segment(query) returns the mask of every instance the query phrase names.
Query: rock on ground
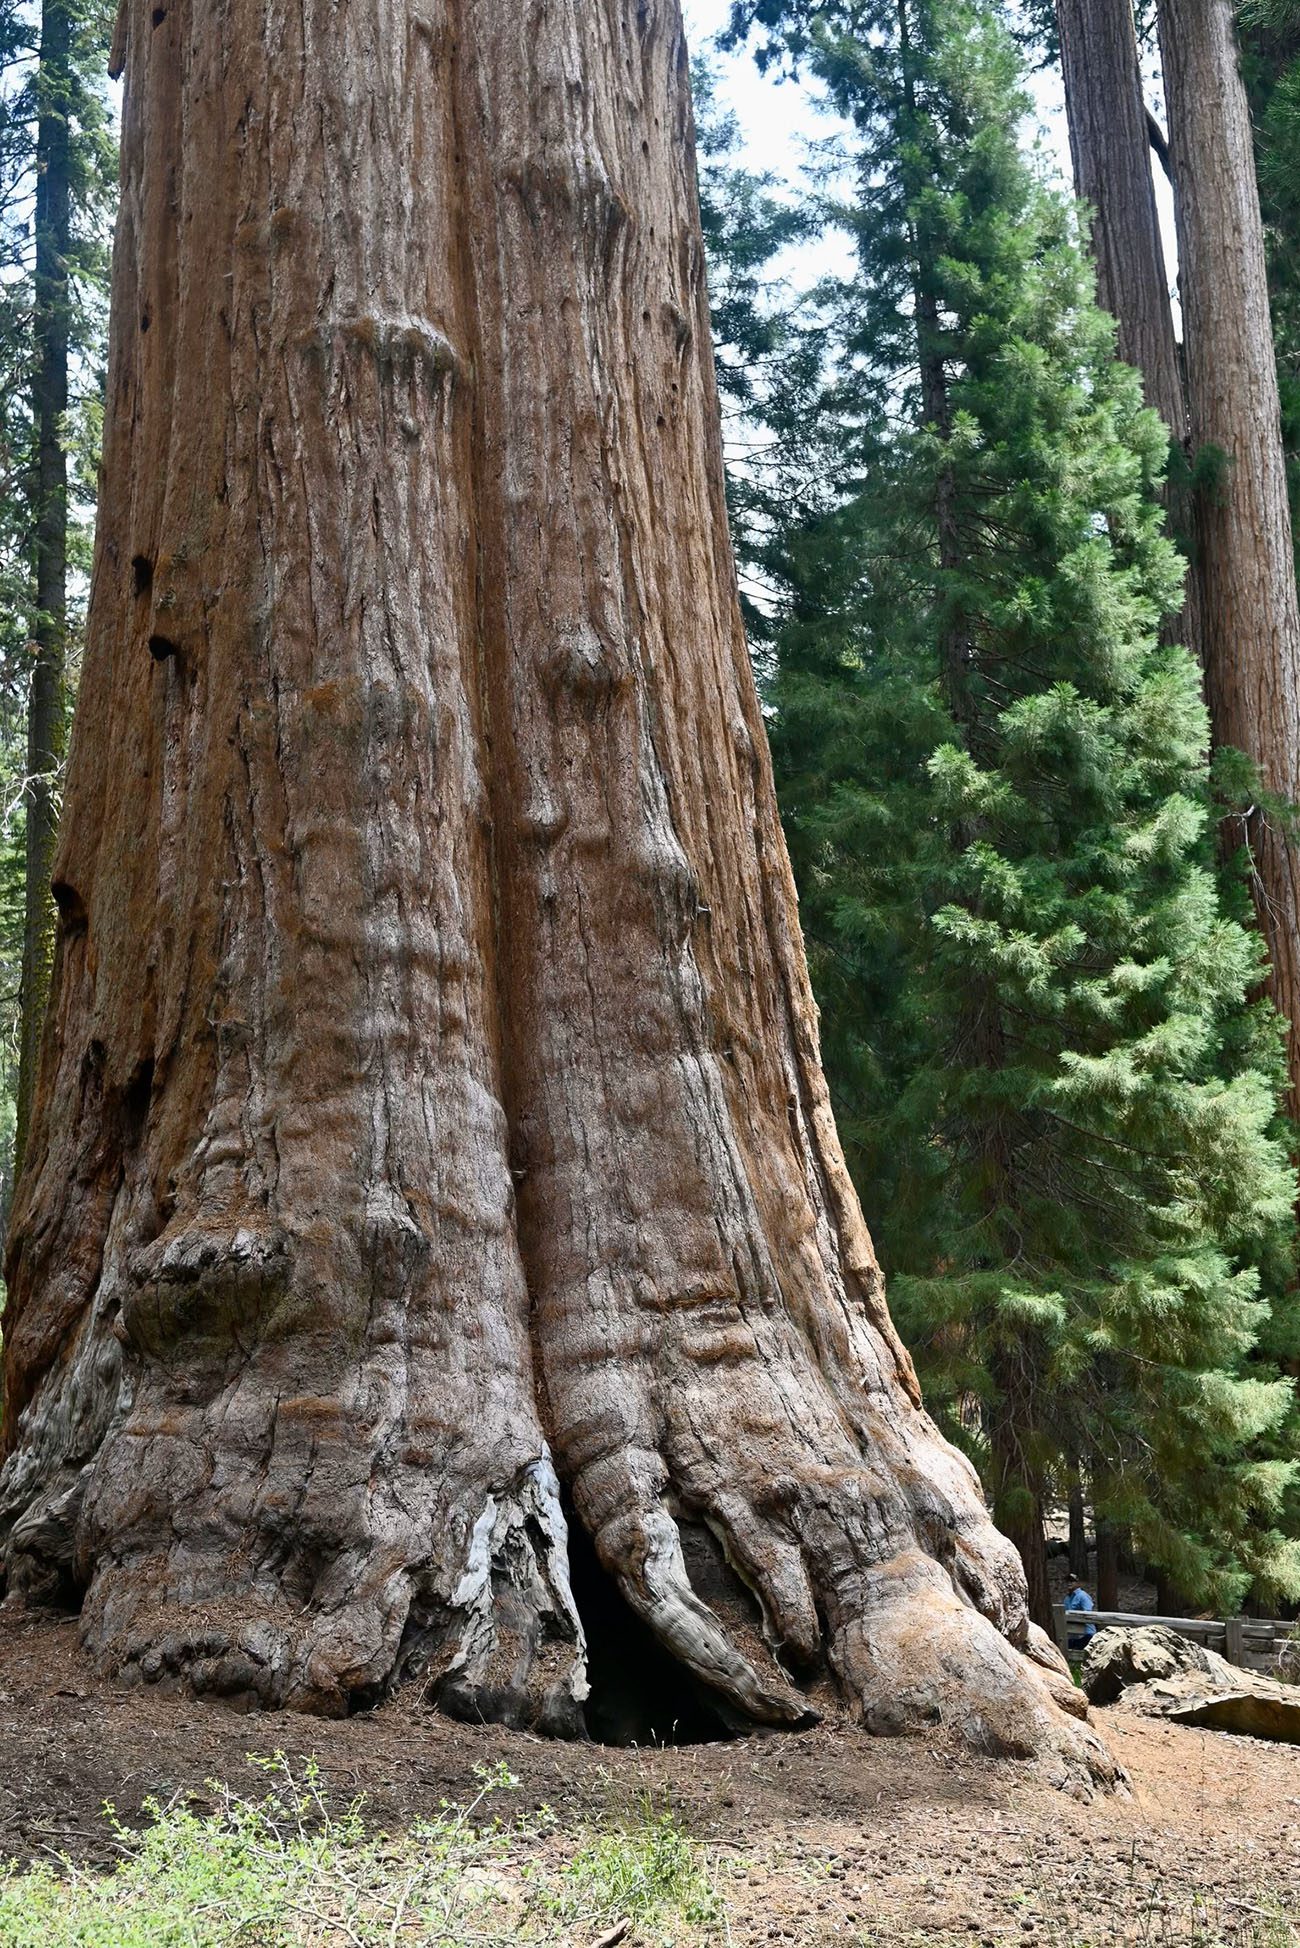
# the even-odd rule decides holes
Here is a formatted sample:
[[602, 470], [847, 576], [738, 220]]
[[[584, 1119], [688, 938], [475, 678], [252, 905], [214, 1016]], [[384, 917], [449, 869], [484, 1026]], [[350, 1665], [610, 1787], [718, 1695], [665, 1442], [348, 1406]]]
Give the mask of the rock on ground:
[[1093, 1705], [1121, 1703], [1126, 1709], [1186, 1724], [1300, 1745], [1300, 1688], [1236, 1666], [1162, 1625], [1143, 1627], [1113, 1627], [1099, 1632], [1090, 1644], [1082, 1668], [1082, 1685]]

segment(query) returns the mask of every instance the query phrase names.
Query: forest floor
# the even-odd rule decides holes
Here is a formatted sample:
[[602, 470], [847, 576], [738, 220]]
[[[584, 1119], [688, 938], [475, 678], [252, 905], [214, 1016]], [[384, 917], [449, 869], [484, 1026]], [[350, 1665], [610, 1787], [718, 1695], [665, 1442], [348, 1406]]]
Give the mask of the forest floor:
[[[1131, 1779], [1130, 1796], [1081, 1800], [1045, 1785], [1028, 1766], [965, 1757], [939, 1743], [876, 1740], [848, 1727], [650, 1751], [566, 1745], [411, 1711], [400, 1702], [337, 1723], [281, 1713], [242, 1717], [218, 1705], [98, 1680], [79, 1650], [75, 1623], [0, 1612], [0, 1856], [94, 1878], [122, 1859], [123, 1835], [103, 1815], [107, 1801], [129, 1825], [149, 1798], [211, 1815], [224, 1803], [208, 1781], [254, 1801], [268, 1792], [267, 1773], [249, 1758], [283, 1753], [299, 1780], [314, 1759], [321, 1793], [341, 1809], [362, 1795], [365, 1827], [394, 1836], [475, 1798], [492, 1768], [491, 1810], [506, 1826], [492, 1884], [506, 1899], [505, 1875], [542, 1869], [587, 1836], [664, 1822], [689, 1838], [715, 1899], [682, 1918], [630, 1929], [625, 1944], [771, 1944], [1050, 1943], [1065, 1948], [1172, 1942], [1274, 1948], [1300, 1942], [1300, 1749], [1153, 1723], [1117, 1710], [1096, 1716]], [[590, 1948], [605, 1935], [600, 1900], [575, 1914], [571, 1880], [542, 1932], [493, 1934], [491, 1938]], [[197, 1936], [128, 1932], [41, 1932], [41, 1941], [188, 1940]], [[359, 1922], [336, 1933], [240, 1934], [240, 1941], [366, 1941]], [[0, 1914], [0, 1942], [26, 1943], [28, 1935]], [[400, 1915], [388, 1940], [408, 1941]]]

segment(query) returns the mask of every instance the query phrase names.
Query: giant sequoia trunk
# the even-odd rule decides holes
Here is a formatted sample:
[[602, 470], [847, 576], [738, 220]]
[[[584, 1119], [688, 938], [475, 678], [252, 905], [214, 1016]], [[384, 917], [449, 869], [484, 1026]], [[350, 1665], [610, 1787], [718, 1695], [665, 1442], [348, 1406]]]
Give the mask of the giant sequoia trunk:
[[[1191, 443], [1222, 454], [1222, 478], [1195, 498], [1206, 689], [1215, 741], [1249, 754], [1267, 792], [1300, 805], [1300, 621], [1263, 241], [1249, 117], [1230, 0], [1159, 0], [1160, 35], [1174, 169]], [[1273, 999], [1290, 1024], [1288, 1052], [1293, 1114], [1300, 1101], [1300, 851], [1280, 820], [1260, 806], [1241, 822], [1251, 852], [1256, 909], [1271, 959]]]
[[837, 1695], [880, 1731], [944, 1719], [981, 1745], [1108, 1771], [1055, 1653], [1028, 1624], [1020, 1565], [990, 1524], [973, 1475], [922, 1413], [835, 1136], [728, 543], [678, 0], [235, 0], [222, 11], [127, 0], [124, 189], [116, 258], [105, 501], [56, 884], [61, 920], [55, 991], [11, 1243], [1, 1520], [10, 1589], [80, 1593], [86, 1641], [110, 1668], [331, 1712], [410, 1677], [449, 1709], [578, 1732], [589, 1684], [569, 1525], [608, 1582], [725, 1717], [792, 1724]]

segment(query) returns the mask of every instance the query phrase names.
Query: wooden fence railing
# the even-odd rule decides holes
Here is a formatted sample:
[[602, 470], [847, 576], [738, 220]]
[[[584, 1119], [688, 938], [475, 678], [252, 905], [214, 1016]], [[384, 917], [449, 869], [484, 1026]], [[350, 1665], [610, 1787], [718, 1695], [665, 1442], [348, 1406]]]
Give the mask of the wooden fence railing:
[[1067, 1612], [1062, 1604], [1052, 1606], [1057, 1643], [1065, 1651], [1069, 1634], [1080, 1637], [1089, 1622], [1099, 1630], [1112, 1625], [1131, 1627], [1161, 1625], [1218, 1653], [1236, 1666], [1268, 1672], [1275, 1668], [1283, 1645], [1293, 1640], [1300, 1626], [1286, 1621], [1248, 1618], [1192, 1619], [1133, 1613], [1105, 1612]]

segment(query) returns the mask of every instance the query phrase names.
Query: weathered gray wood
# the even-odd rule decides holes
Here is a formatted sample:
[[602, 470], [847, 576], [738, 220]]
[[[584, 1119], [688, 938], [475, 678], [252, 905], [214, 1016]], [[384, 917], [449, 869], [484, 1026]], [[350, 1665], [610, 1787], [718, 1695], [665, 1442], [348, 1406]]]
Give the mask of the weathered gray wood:
[[[1222, 1638], [1224, 1627], [1223, 1620], [1208, 1618], [1184, 1618], [1142, 1613], [1094, 1610], [1086, 1613], [1087, 1619], [1098, 1629], [1114, 1625], [1137, 1627], [1161, 1625], [1193, 1638], [1210, 1637]], [[1063, 1604], [1057, 1608], [1066, 1617]]]
[[1226, 1619], [1225, 1626], [1225, 1649], [1224, 1654], [1229, 1662], [1239, 1666], [1243, 1664], [1243, 1623], [1240, 1617]]

